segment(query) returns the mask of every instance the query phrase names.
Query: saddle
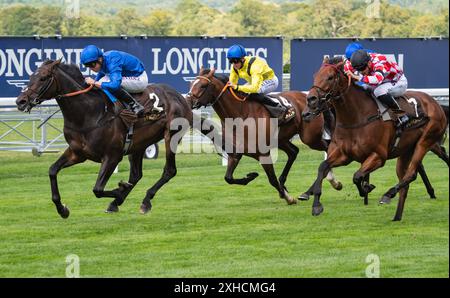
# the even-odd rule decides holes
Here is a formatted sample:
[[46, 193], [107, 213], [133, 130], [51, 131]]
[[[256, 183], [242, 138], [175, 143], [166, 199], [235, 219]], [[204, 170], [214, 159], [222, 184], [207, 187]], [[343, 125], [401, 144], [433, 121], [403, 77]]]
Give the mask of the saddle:
[[[406, 124], [405, 129], [416, 128], [422, 126], [429, 120], [425, 113], [419, 100], [417, 100], [413, 97], [406, 94], [399, 97], [394, 97], [403, 112], [409, 117], [410, 121]], [[399, 111], [394, 111], [391, 109], [386, 107], [377, 99], [373, 96], [374, 99], [378, 106], [379, 111], [383, 121], [391, 121], [397, 122], [399, 115]]]
[[256, 100], [265, 106], [265, 107], [271, 115], [273, 117], [277, 118], [280, 126], [287, 123], [294, 118], [295, 114], [295, 110], [291, 103], [284, 97], [277, 93], [278, 94], [267, 95], [257, 94], [258, 98]]
[[[164, 102], [159, 99], [164, 98], [161, 94], [157, 95], [160, 91], [155, 88], [150, 84], [143, 92], [137, 93], [129, 93], [144, 107], [144, 111], [141, 118], [142, 118], [146, 121], [155, 121], [161, 118], [165, 115]], [[120, 111], [119, 116], [124, 123], [128, 128], [138, 121], [138, 118], [135, 113], [134, 113], [128, 109], [124, 109]]]

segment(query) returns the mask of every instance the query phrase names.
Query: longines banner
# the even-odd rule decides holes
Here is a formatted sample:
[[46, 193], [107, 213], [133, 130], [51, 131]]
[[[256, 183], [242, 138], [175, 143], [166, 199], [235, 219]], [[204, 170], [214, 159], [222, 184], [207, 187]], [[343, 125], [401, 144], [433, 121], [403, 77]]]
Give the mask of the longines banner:
[[[449, 42], [448, 38], [421, 39], [417, 38], [399, 39], [391, 38], [393, 39], [367, 39], [358, 41], [366, 48], [376, 52], [388, 55], [388, 58], [393, 60], [400, 64], [403, 68], [408, 81], [408, 88], [449, 88]], [[319, 68], [325, 55], [331, 57], [344, 54], [346, 46], [354, 40], [350, 39], [294, 39], [291, 43], [291, 77], [290, 86], [291, 90], [309, 90], [313, 83], [313, 75]]]
[[[169, 84], [182, 93], [186, 93], [189, 89], [189, 83], [198, 73], [201, 66], [216, 69], [216, 73], [229, 74], [230, 66], [226, 58], [227, 48], [236, 43], [242, 44], [251, 55], [259, 56], [266, 59], [281, 80], [282, 74], [282, 39], [277, 37], [261, 38], [227, 38], [195, 37], [151, 37], [145, 38], [129, 37], [125, 39], [119, 37], [79, 38], [74, 37], [57, 39], [53, 38], [47, 38], [35, 39], [31, 37], [0, 37], [0, 97], [16, 97], [28, 82], [30, 76], [42, 62], [48, 59], [61, 59], [66, 63], [73, 63], [78, 65], [85, 76], [91, 75], [89, 70], [80, 65], [80, 54], [85, 45], [94, 44], [106, 51], [111, 50], [119, 50], [128, 52], [140, 58], [145, 65], [150, 82]], [[279, 88], [281, 92], [281, 83]]]

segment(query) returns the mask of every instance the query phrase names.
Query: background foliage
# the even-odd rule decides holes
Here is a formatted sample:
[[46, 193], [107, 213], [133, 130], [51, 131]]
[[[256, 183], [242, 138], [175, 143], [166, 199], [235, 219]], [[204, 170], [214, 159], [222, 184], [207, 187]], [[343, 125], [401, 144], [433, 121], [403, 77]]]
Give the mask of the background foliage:
[[[0, 0], [0, 35], [48, 35], [61, 34], [65, 36], [116, 36], [122, 34], [130, 35], [171, 36], [223, 35], [232, 36], [284, 36], [286, 41], [284, 61], [289, 60], [289, 40], [295, 37], [322, 38], [335, 37], [398, 37], [449, 36], [448, 2], [444, 0], [380, 0], [313, 0], [305, 1], [273, 0], [269, 1], [253, 0], [139, 0], [117, 1], [100, 0], [89, 4], [87, 0]], [[379, 2], [379, 9], [377, 15], [371, 15], [370, 8], [376, 7]], [[80, 5], [78, 15], [71, 9], [77, 1]]]

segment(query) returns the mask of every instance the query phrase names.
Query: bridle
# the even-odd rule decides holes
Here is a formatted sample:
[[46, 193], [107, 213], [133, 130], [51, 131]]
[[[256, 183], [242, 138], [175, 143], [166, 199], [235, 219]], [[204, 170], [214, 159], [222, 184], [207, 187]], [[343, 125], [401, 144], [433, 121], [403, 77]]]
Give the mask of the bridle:
[[[57, 99], [61, 99], [65, 97], [71, 97], [88, 92], [95, 86], [91, 85], [85, 89], [81, 86], [63, 70], [59, 68], [61, 74], [68, 79], [81, 90], [76, 91], [64, 94], [58, 94], [60, 89], [60, 85], [57, 80], [53, 70], [53, 68], [50, 72], [49, 78], [44, 86], [41, 87], [39, 91], [33, 90], [35, 89], [28, 88], [27, 91], [29, 90], [38, 95], [32, 99], [28, 102], [27, 111], [29, 112], [33, 107], [38, 105], [47, 100], [42, 98], [46, 93], [53, 85], [53, 83], [56, 83], [56, 91], [57, 95], [53, 98]], [[53, 66], [57, 68], [57, 65]]]
[[317, 93], [319, 102], [321, 103], [323, 102], [326, 104], [322, 104], [318, 111], [313, 114], [318, 114], [329, 108], [331, 101], [339, 99], [347, 92], [350, 86], [351, 82], [351, 78], [352, 77], [348, 76], [348, 83], [344, 89], [339, 89], [340, 84], [341, 82], [341, 78], [340, 73], [345, 75], [339, 67], [334, 64], [324, 63], [320, 68], [327, 67], [331, 67], [336, 70], [332, 86], [329, 90], [325, 90], [319, 86], [314, 85], [309, 89], [314, 89]]
[[[246, 100], [248, 96], [241, 98], [237, 95], [231, 87], [231, 86], [228, 81], [213, 102], [209, 103], [208, 102], [208, 106], [212, 106], [216, 104], [222, 97], [224, 93], [225, 93], [228, 89], [235, 99], [242, 102]], [[213, 82], [208, 77], [199, 75], [201, 76], [196, 76], [196, 79], [203, 79], [207, 81], [208, 82], [206, 87], [200, 95], [194, 95], [190, 90], [187, 95], [194, 98], [198, 101], [206, 92], [211, 85], [213, 85]]]
[[[319, 96], [319, 100], [323, 100], [327, 102], [332, 101], [330, 100], [338, 99], [341, 95], [347, 91], [349, 87], [351, 82], [351, 78], [349, 76], [349, 80], [347, 85], [344, 90], [339, 90], [339, 85], [341, 81], [341, 77], [340, 77], [339, 73], [343, 73], [345, 75], [342, 70], [335, 65], [333, 64], [324, 63], [321, 67], [331, 67], [335, 69], [336, 70], [336, 74], [333, 83], [332, 87], [327, 91], [320, 87], [315, 85], [314, 85], [309, 89], [315, 89]], [[323, 97], [320, 93], [324, 93]]]

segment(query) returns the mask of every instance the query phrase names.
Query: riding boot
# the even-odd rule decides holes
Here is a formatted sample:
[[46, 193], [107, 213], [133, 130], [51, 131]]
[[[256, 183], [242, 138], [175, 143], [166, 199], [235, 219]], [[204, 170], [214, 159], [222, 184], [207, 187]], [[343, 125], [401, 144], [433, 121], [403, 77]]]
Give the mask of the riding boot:
[[404, 127], [409, 121], [409, 117], [400, 107], [394, 97], [390, 94], [383, 94], [385, 95], [378, 96], [377, 99], [382, 103], [393, 111], [397, 116], [397, 122], [398, 120], [397, 126], [401, 128], [405, 128]]
[[287, 109], [279, 103], [271, 99], [267, 96], [263, 94], [256, 94], [254, 95], [257, 100], [258, 101], [264, 105], [272, 116], [278, 118], [279, 123], [283, 123], [284, 121], [284, 117], [286, 113]]
[[125, 89], [121, 88], [113, 94], [120, 100], [126, 103], [135, 114], [139, 116], [144, 110], [144, 107], [130, 94], [125, 90]]

